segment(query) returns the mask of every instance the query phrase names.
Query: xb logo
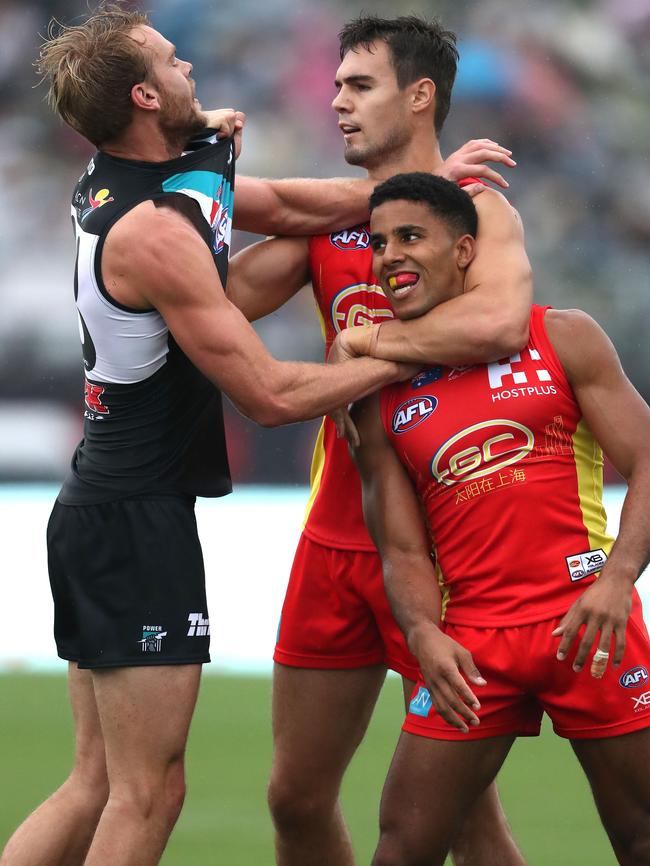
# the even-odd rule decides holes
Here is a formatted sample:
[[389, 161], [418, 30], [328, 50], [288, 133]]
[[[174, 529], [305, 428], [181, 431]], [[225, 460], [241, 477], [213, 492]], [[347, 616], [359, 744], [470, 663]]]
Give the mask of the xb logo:
[[477, 423], [467, 428], [450, 438], [438, 449], [431, 462], [431, 473], [438, 482], [450, 486], [458, 482], [467, 482], [493, 473], [522, 459], [534, 449], [534, 435], [525, 425], [504, 419]]

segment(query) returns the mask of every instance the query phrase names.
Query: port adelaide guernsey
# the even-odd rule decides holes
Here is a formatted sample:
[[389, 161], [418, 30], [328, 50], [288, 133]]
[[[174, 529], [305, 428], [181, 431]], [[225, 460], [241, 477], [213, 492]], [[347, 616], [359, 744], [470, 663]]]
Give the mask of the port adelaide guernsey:
[[190, 220], [211, 250], [221, 281], [225, 287], [233, 211], [234, 157], [232, 139], [218, 139], [210, 131], [193, 140], [186, 155], [159, 164], [122, 159], [98, 152], [90, 161], [75, 190], [71, 204], [76, 243], [74, 290], [84, 362], [84, 431], [58, 499], [68, 505], [99, 503], [122, 498], [155, 495], [221, 496], [232, 491], [226, 450], [221, 394], [182, 352], [157, 309], [135, 310], [118, 303], [108, 292], [101, 278], [102, 249], [109, 229], [128, 211], [145, 200], [177, 209]]

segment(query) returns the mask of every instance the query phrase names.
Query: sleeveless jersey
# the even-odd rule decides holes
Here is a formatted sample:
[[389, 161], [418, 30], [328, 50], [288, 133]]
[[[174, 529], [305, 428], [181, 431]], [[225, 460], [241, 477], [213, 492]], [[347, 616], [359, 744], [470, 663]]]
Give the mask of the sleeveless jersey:
[[[309, 244], [312, 283], [324, 337], [326, 357], [337, 334], [348, 327], [384, 321], [394, 317], [390, 304], [372, 272], [372, 255], [369, 245], [369, 226], [365, 224], [350, 229], [311, 238]], [[314, 541], [335, 548], [365, 550], [375, 549], [364, 522], [361, 500], [361, 486], [358, 473], [349, 455], [346, 440], [337, 439], [335, 426], [330, 418], [325, 417], [319, 432], [312, 461], [311, 490], [303, 532]]]
[[[325, 342], [325, 357], [338, 333], [348, 327], [378, 323], [393, 318], [393, 311], [382, 289], [377, 283], [372, 270], [372, 254], [369, 244], [369, 227], [367, 223], [352, 228], [311, 238], [309, 245], [310, 267], [313, 289]], [[376, 550], [366, 527], [363, 516], [360, 477], [349, 455], [347, 441], [337, 439], [335, 425], [327, 416], [320, 429], [313, 454], [310, 478], [311, 491], [304, 522], [304, 533], [315, 542], [341, 549]], [[469, 177], [458, 182], [461, 187], [480, 180]]]
[[132, 496], [159, 494], [219, 496], [232, 491], [226, 450], [221, 394], [182, 352], [156, 309], [138, 310], [122, 305], [108, 293], [101, 276], [101, 253], [108, 230], [128, 211], [145, 200], [177, 209], [190, 219], [211, 251], [222, 282], [225, 287], [232, 218], [234, 163], [232, 142], [206, 134], [190, 143], [191, 152], [172, 160], [156, 163], [119, 159], [98, 151], [90, 161], [73, 194], [72, 217], [76, 240], [74, 287], [85, 372], [84, 434], [58, 498], [64, 504], [89, 504]]
[[485, 627], [529, 624], [563, 614], [603, 567], [614, 540], [606, 533], [606, 517], [602, 502], [602, 454], [585, 423], [574, 395], [544, 327], [545, 308], [532, 307], [528, 348], [504, 361], [461, 368], [432, 367], [407, 382], [383, 388], [380, 399], [382, 423], [396, 451], [409, 474], [425, 510], [431, 532], [437, 576], [443, 591], [444, 619], [455, 624]]

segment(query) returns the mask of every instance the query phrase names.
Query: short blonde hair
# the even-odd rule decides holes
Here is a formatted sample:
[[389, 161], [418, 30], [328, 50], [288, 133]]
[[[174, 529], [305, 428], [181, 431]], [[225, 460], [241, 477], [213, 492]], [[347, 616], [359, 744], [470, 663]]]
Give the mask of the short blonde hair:
[[42, 44], [39, 59], [35, 65], [39, 73], [49, 82], [48, 101], [65, 122], [98, 147], [116, 138], [131, 122], [133, 110], [131, 92], [132, 86], [152, 76], [152, 56], [129, 35], [133, 28], [151, 23], [146, 15], [135, 11], [128, 11], [116, 4], [107, 4], [99, 8], [83, 24], [67, 27], [52, 21], [48, 30], [48, 38]]

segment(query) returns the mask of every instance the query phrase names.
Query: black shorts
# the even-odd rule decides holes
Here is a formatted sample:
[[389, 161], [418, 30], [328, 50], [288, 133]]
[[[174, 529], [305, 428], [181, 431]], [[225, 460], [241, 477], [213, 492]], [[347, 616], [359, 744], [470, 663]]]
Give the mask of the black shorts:
[[77, 662], [80, 668], [201, 663], [209, 661], [209, 628], [203, 559], [197, 531], [192, 499], [171, 496], [145, 499], [128, 499], [84, 506], [69, 506], [56, 502], [48, 524], [47, 537], [49, 574], [55, 609], [54, 633], [59, 657]]

